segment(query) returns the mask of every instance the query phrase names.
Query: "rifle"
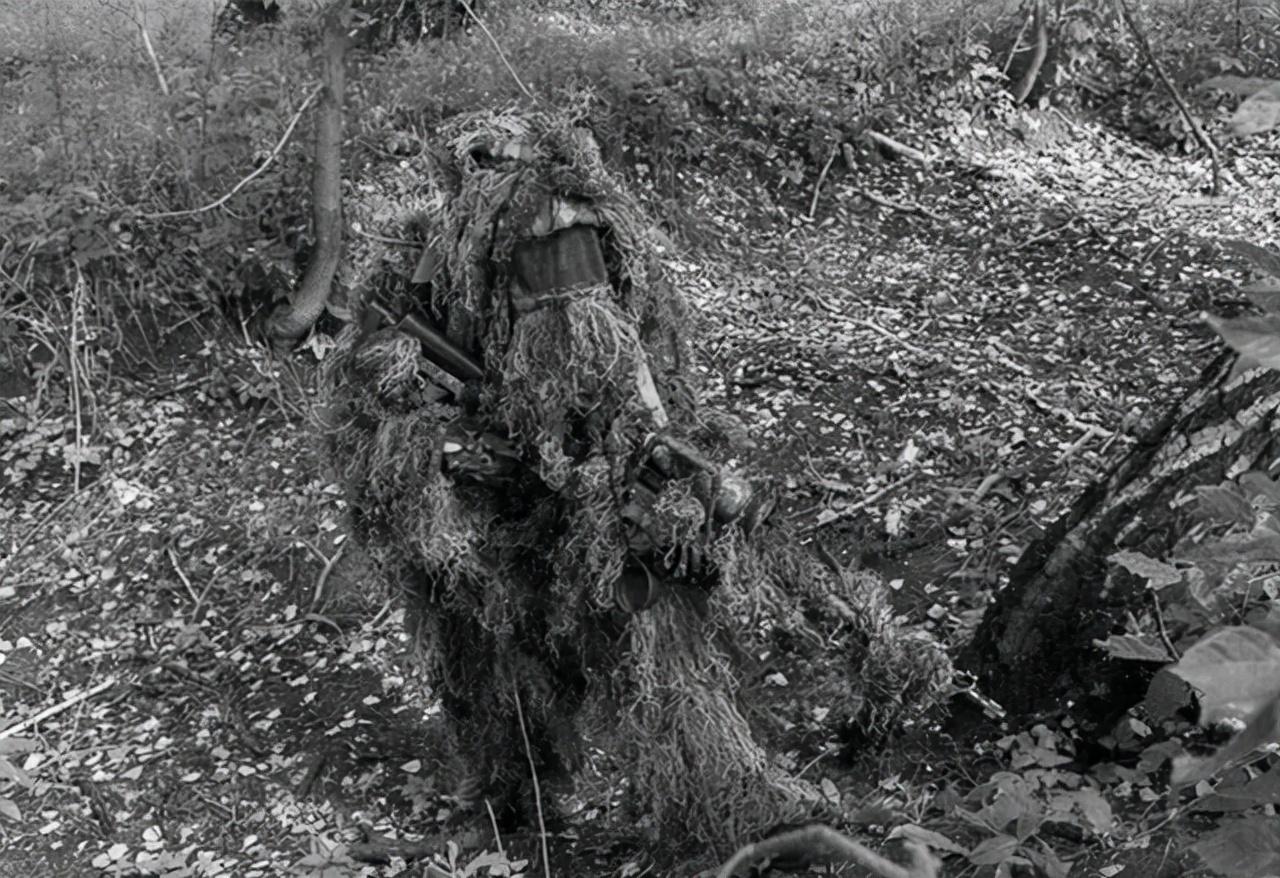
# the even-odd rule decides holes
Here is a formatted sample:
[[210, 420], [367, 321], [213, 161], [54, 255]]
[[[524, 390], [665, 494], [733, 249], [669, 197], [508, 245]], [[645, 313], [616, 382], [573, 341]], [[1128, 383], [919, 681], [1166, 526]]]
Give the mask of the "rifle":
[[[639, 452], [632, 489], [632, 500], [624, 511], [625, 518], [646, 534], [653, 532], [651, 510], [664, 481], [691, 476], [702, 486], [707, 512], [705, 539], [710, 540], [714, 526], [736, 522], [748, 534], [768, 519], [776, 503], [776, 495], [751, 483], [748, 479], [711, 461], [692, 444], [662, 428], [667, 425], [646, 367], [637, 376], [643, 395], [656, 401], [655, 419], [661, 427], [650, 434]], [[462, 419], [452, 423], [446, 433], [441, 463], [446, 472], [463, 479], [490, 485], [508, 480], [526, 465], [508, 438]], [[382, 322], [419, 341], [424, 357], [461, 382], [483, 380], [483, 366], [469, 353], [453, 343], [431, 321], [414, 313], [398, 316], [376, 300], [368, 307]], [[647, 608], [657, 599], [662, 586], [649, 567], [634, 553], [614, 592], [620, 606], [631, 613]], [[648, 555], [657, 547], [650, 545]]]

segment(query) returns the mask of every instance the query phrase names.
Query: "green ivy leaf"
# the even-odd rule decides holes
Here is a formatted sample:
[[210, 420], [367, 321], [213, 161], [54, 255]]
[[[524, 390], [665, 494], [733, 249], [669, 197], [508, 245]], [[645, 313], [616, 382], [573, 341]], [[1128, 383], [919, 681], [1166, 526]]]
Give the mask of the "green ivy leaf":
[[1280, 805], [1280, 770], [1274, 768], [1237, 786], [1219, 785], [1212, 794], [1194, 803], [1196, 810], [1220, 812], [1241, 811], [1267, 804]]
[[4, 756], [31, 752], [38, 748], [38, 743], [32, 739], [19, 737], [4, 737], [0, 739], [0, 756]]
[[[1280, 279], [1280, 255], [1253, 243], [1242, 239], [1232, 239], [1224, 242], [1225, 246], [1237, 254], [1246, 258], [1257, 271], [1269, 277]], [[1280, 100], [1280, 91], [1276, 95]]]
[[1263, 878], [1280, 872], [1280, 821], [1273, 817], [1255, 816], [1229, 822], [1198, 841], [1192, 849], [1210, 869], [1228, 878]]
[[1201, 721], [1205, 725], [1224, 717], [1242, 717], [1254, 715], [1280, 694], [1280, 646], [1268, 633], [1246, 626], [1234, 626], [1215, 631], [1192, 646], [1169, 670], [1200, 691]]
[[1012, 836], [1001, 834], [987, 839], [972, 850], [968, 856], [970, 862], [975, 865], [993, 865], [1003, 862], [1015, 853], [1019, 846], [1018, 840]]
[[1052, 805], [1057, 811], [1068, 812], [1074, 810], [1083, 816], [1091, 829], [1098, 834], [1108, 832], [1113, 828], [1114, 818], [1111, 806], [1094, 788], [1084, 787], [1078, 790], [1062, 792], [1054, 795]]
[[968, 855], [967, 850], [940, 833], [912, 824], [904, 824], [895, 827], [888, 835], [888, 839], [904, 838], [922, 843], [934, 850], [963, 855]]
[[1244, 77], [1233, 75], [1221, 75], [1212, 77], [1200, 83], [1197, 88], [1207, 90], [1211, 89], [1243, 97], [1251, 96], [1272, 85], [1277, 84], [1277, 80], [1263, 77]]
[[1219, 521], [1247, 525], [1252, 525], [1254, 521], [1254, 514], [1251, 504], [1237, 485], [1230, 483], [1214, 486], [1203, 486], [1196, 488], [1196, 494], [1201, 510], [1213, 519]]
[[1241, 137], [1269, 132], [1280, 126], [1280, 83], [1275, 83], [1254, 94], [1242, 102], [1227, 123], [1233, 135]]
[[1065, 878], [1069, 875], [1071, 864], [1060, 860], [1052, 849], [1041, 839], [1042, 851], [1038, 851], [1025, 847], [1022, 852], [1047, 878]]
[[1280, 369], [1280, 315], [1268, 315], [1261, 317], [1246, 317], [1223, 319], [1206, 313], [1201, 316], [1223, 339], [1236, 352], [1260, 365], [1272, 369]]
[[1188, 556], [1202, 565], [1206, 562], [1231, 566], [1243, 563], [1271, 563], [1280, 562], [1280, 535], [1273, 532], [1261, 532], [1255, 536], [1234, 540], [1222, 540], [1199, 547]]
[[1154, 773], [1167, 762], [1182, 756], [1185, 752], [1181, 744], [1176, 741], [1164, 741], [1149, 746], [1140, 753], [1136, 769], [1141, 774], [1150, 775]]
[[1174, 658], [1158, 638], [1151, 635], [1110, 635], [1106, 640], [1095, 640], [1094, 645], [1102, 649], [1112, 658], [1127, 660], [1165, 663], [1172, 662]]
[[1131, 573], [1146, 579], [1152, 588], [1158, 590], [1166, 586], [1179, 583], [1182, 578], [1182, 573], [1172, 566], [1156, 560], [1142, 553], [1129, 550], [1123, 550], [1110, 556], [1108, 560], [1123, 567]]
[[1196, 783], [1211, 777], [1227, 765], [1250, 755], [1259, 748], [1273, 743], [1280, 735], [1280, 696], [1271, 701], [1250, 717], [1244, 729], [1233, 737], [1230, 741], [1211, 756], [1201, 759], [1190, 757], [1175, 757], [1171, 774], [1171, 784], [1176, 788]]
[[32, 779], [24, 770], [2, 757], [0, 757], [0, 780], [9, 780], [26, 789], [31, 789], [33, 785]]
[[[1280, 507], [1280, 484], [1263, 472], [1254, 470], [1244, 473], [1238, 479], [1239, 483], [1253, 496], [1260, 496]], [[1280, 288], [1276, 291], [1280, 294]]]
[[1244, 285], [1241, 290], [1253, 304], [1268, 314], [1280, 313], [1280, 280], [1268, 278]]

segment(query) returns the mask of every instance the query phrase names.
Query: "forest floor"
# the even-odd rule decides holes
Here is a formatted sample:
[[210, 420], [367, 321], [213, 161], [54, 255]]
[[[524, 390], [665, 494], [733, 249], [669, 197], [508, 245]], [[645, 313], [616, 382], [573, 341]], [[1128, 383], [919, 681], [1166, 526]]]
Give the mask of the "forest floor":
[[[189, 324], [156, 343], [152, 365], [119, 375], [93, 399], [92, 453], [78, 456], [72, 415], [32, 420], [34, 385], [14, 385], [0, 409], [4, 566], [0, 568], [0, 701], [1, 749], [30, 783], [11, 795], [20, 819], [0, 821], [0, 875], [360, 875], [343, 847], [367, 836], [415, 839], [463, 865], [484, 848], [532, 858], [532, 837], [496, 839], [483, 814], [460, 813], [431, 731], [436, 711], [415, 674], [398, 608], [344, 534], [344, 507], [312, 444], [308, 366], [282, 367], [252, 347]], [[912, 617], [957, 644], [974, 625], [988, 593], [1028, 541], [1129, 444], [1144, 420], [1171, 405], [1219, 348], [1197, 313], [1239, 311], [1244, 267], [1223, 253], [1222, 239], [1277, 243], [1280, 164], [1274, 138], [1240, 146], [1223, 199], [1206, 197], [1207, 162], [1150, 151], [1094, 123], [1032, 113], [1025, 136], [949, 142], [926, 168], [896, 161], [851, 173], [836, 163], [817, 191], [814, 173], [795, 186], [711, 163], [679, 178], [692, 243], [672, 255], [673, 271], [701, 312], [707, 400], [740, 416], [761, 446], [746, 463], [786, 484], [786, 513], [811, 538], [881, 570]], [[934, 731], [890, 755], [870, 754], [855, 768], [828, 757], [814, 771], [850, 809], [876, 802], [968, 845], [972, 840], [941, 819], [944, 791], [969, 789], [1018, 756], [1008, 730], [991, 724], [989, 745]], [[687, 853], [648, 849], [643, 839], [607, 828], [606, 803], [590, 803], [549, 841], [557, 876], [685, 875], [714, 864], [708, 854], [670, 872]], [[1058, 842], [1060, 856], [1081, 855], [1108, 877], [1183, 873], [1136, 817], [1151, 800], [1134, 798], [1110, 830], [1084, 843]]]

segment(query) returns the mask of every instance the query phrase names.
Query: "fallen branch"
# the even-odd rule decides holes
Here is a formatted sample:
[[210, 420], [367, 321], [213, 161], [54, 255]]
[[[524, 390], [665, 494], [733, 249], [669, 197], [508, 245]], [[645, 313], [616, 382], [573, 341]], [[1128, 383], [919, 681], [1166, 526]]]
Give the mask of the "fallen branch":
[[311, 758], [307, 769], [297, 787], [294, 794], [297, 799], [302, 800], [307, 799], [328, 763], [330, 758], [330, 752], [326, 749], [322, 749]]
[[812, 825], [744, 846], [718, 870], [717, 878], [739, 878], [738, 868], [767, 859], [785, 858], [789, 861], [816, 862], [844, 861], [853, 862], [881, 878], [938, 878], [940, 863], [926, 847], [916, 842], [908, 842], [906, 846], [911, 862], [905, 867], [893, 862], [825, 825]]
[[902, 339], [897, 336], [890, 331], [868, 319], [858, 318], [854, 318], [853, 322], [866, 327], [895, 342], [910, 352], [918, 356], [926, 358], [932, 356], [929, 352]]
[[1080, 451], [1085, 445], [1095, 437], [1106, 438], [1111, 434], [1103, 428], [1089, 424], [1081, 436], [1059, 455], [1055, 463], [1060, 465]]
[[897, 202], [863, 189], [856, 189], [857, 193], [862, 197], [873, 203], [886, 208], [902, 212], [919, 214], [939, 222], [945, 222], [945, 218], [939, 214], [912, 202]]
[[1031, 246], [1052, 236], [1068, 228], [1077, 220], [1074, 216], [1064, 222], [1046, 229], [1039, 233], [1010, 248], [1009, 252], [1016, 252]]
[[27, 719], [0, 730], [0, 739], [11, 737], [37, 725], [43, 721], [105, 691], [115, 685], [116, 681], [111, 678], [89, 689], [83, 691], [41, 711]]
[[314, 87], [295, 113], [278, 142], [259, 167], [237, 183], [232, 189], [216, 200], [201, 207], [187, 210], [161, 212], [141, 215], [143, 219], [158, 219], [197, 215], [223, 206], [249, 183], [266, 171], [284, 148], [305, 111], [323, 88], [323, 84]]
[[1023, 393], [1032, 404], [1046, 414], [1051, 414], [1061, 419], [1075, 429], [1092, 431], [1092, 435], [1104, 438], [1109, 438], [1115, 435], [1114, 431], [1093, 423], [1083, 420], [1065, 407], [1054, 405], [1041, 398], [1031, 389], [1026, 388]]
[[384, 865], [390, 863], [393, 858], [411, 862], [430, 858], [438, 849], [438, 845], [425, 841], [413, 842], [370, 835], [366, 841], [347, 845], [345, 852], [348, 857], [359, 862]]
[[872, 129], [867, 129], [863, 135], [884, 151], [896, 157], [906, 159], [921, 164], [928, 164], [928, 159], [924, 152], [901, 142], [893, 138]]
[[806, 534], [839, 521], [846, 520], [861, 510], [885, 497], [892, 492], [914, 480], [919, 475], [918, 471], [910, 474], [855, 503], [849, 505], [842, 508], [829, 519], [810, 525], [801, 531]]
[[1177, 107], [1198, 143], [1208, 152], [1211, 161], [1212, 171], [1211, 195], [1216, 196], [1220, 195], [1220, 154], [1216, 144], [1190, 110], [1178, 87], [1172, 80], [1155, 54], [1147, 36], [1127, 0], [1117, 0], [1122, 15], [1146, 61], [1151, 65]]

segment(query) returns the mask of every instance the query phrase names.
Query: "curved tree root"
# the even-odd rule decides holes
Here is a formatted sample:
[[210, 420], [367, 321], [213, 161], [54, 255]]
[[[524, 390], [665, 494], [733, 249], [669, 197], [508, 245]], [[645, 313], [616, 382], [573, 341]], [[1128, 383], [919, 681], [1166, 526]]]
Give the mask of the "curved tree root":
[[715, 878], [740, 878], [739, 869], [766, 859], [808, 863], [839, 861], [853, 862], [882, 878], [937, 878], [941, 864], [925, 846], [916, 842], [909, 842], [907, 846], [911, 861], [909, 865], [903, 866], [893, 862], [825, 825], [814, 824], [741, 847], [717, 872]]

